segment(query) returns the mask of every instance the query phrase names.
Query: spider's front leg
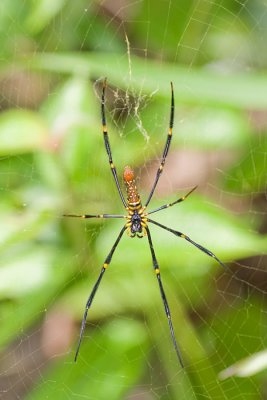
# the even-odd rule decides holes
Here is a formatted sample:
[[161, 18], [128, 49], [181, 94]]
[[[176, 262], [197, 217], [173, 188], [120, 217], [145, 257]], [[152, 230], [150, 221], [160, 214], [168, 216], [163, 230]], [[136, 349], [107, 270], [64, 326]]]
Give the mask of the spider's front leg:
[[161, 162], [156, 174], [156, 176], [151, 190], [147, 200], [145, 204], [145, 207], [147, 207], [153, 195], [159, 179], [161, 175], [165, 165], [165, 163], [168, 153], [171, 142], [172, 136], [172, 132], [174, 120], [174, 109], [175, 111], [174, 96], [173, 85], [171, 81], [171, 109], [170, 114], [169, 129], [165, 145], [162, 156]]
[[113, 162], [111, 148], [108, 135], [106, 119], [105, 110], [105, 92], [107, 84], [107, 82], [106, 77], [103, 83], [102, 93], [101, 104], [102, 128], [105, 146], [108, 155], [110, 167], [115, 181], [116, 186], [123, 204], [126, 209], [127, 207], [127, 203], [123, 195], [119, 182], [117, 174], [116, 168]]

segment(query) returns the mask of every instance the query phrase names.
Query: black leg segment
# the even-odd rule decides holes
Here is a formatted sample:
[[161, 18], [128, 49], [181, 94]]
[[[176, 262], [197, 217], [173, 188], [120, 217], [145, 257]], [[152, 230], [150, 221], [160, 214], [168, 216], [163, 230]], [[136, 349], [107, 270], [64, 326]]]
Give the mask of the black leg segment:
[[72, 214], [63, 214], [63, 217], [71, 217], [84, 219], [97, 218], [105, 218], [103, 219], [112, 218], [125, 218], [125, 216], [124, 215], [110, 214], [93, 214], [95, 215], [87, 214], [80, 215]]
[[172, 340], [178, 359], [182, 367], [184, 367], [184, 366], [181, 354], [179, 349], [177, 343], [175, 336], [169, 307], [165, 293], [161, 279], [160, 270], [158, 263], [156, 258], [154, 249], [150, 232], [148, 228], [146, 228], [148, 240], [150, 248], [154, 270], [156, 274], [163, 303], [165, 311], [165, 313], [167, 317]]
[[83, 318], [80, 331], [79, 339], [75, 355], [74, 361], [76, 362], [78, 356], [81, 343], [83, 337], [84, 331], [86, 324], [87, 315], [90, 308], [93, 300], [101, 281], [104, 274], [111, 261], [113, 255], [122, 236], [126, 229], [125, 225], [120, 232], [112, 248], [104, 262], [99, 276], [97, 280], [87, 301]]
[[147, 207], [152, 197], [159, 179], [164, 167], [166, 158], [168, 153], [172, 137], [172, 132], [174, 117], [174, 98], [173, 85], [171, 81], [171, 110], [170, 115], [169, 130], [162, 156], [162, 158], [160, 166], [157, 171], [155, 180], [150, 193], [146, 202], [145, 205]]
[[147, 213], [147, 215], [154, 213], [159, 211], [170, 207], [187, 199], [187, 198], [197, 187], [196, 185], [195, 187], [188, 192], [188, 193], [177, 200], [171, 203], [166, 204], [162, 206]]
[[158, 226], [165, 230], [166, 230], [172, 233], [177, 236], [182, 238], [186, 240], [192, 244], [200, 250], [209, 256], [215, 259], [223, 268], [227, 270], [227, 268], [225, 264], [213, 253], [212, 252], [201, 245], [195, 242], [186, 235], [180, 232], [167, 227], [153, 220], [149, 219], [147, 219], [147, 221], [153, 223], [153, 224]]
[[103, 133], [105, 146], [109, 159], [110, 167], [120, 196], [123, 204], [126, 209], [127, 205], [127, 204], [125, 200], [119, 183], [117, 174], [115, 166], [112, 159], [111, 147], [110, 146], [107, 128], [105, 112], [105, 91], [107, 83], [106, 82], [106, 77], [103, 83], [102, 95], [101, 102], [101, 107], [102, 127]]

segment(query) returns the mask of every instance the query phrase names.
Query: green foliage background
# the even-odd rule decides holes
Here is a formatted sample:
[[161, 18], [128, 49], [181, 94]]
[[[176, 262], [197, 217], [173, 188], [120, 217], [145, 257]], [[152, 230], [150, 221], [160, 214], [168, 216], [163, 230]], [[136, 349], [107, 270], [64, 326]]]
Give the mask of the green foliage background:
[[[267, 343], [265, 254], [267, 250], [266, 221], [266, 131], [267, 85], [265, 44], [266, 40], [266, 5], [263, 0], [252, 2], [165, 1], [115, 2], [48, 0], [22, 2], [3, 0], [0, 6], [1, 102], [0, 127], [1, 250], [0, 269], [0, 341], [2, 352], [0, 393], [6, 398], [45, 399], [49, 398], [124, 399], [263, 399], [267, 380], [263, 372], [243, 379], [235, 377], [220, 382], [218, 374], [233, 363], [265, 348]], [[199, 190], [184, 203], [158, 214], [156, 220], [184, 232], [211, 250], [230, 266], [227, 274], [211, 259], [182, 241], [154, 227], [152, 233], [172, 313], [176, 334], [186, 365], [182, 372], [174, 353], [156, 281], [151, 269], [151, 257], [145, 240], [131, 240], [125, 236], [120, 244], [89, 313], [88, 326], [77, 364], [72, 362], [84, 306], [99, 270], [120, 229], [121, 221], [81, 221], [61, 218], [64, 212], [81, 213], [121, 212], [122, 208], [109, 169], [101, 132], [99, 92], [102, 80], [107, 75], [109, 84], [107, 101], [110, 141], [119, 175], [127, 163], [145, 177], [152, 175], [150, 162], [161, 155], [167, 130], [170, 100], [170, 80], [174, 83], [176, 103], [175, 129], [171, 152], [179, 158], [179, 150], [231, 154], [231, 160], [210, 184], [221, 197], [212, 198], [208, 189]], [[57, 344], [66, 335], [69, 342], [50, 351], [42, 338], [47, 321], [56, 313], [66, 318], [71, 334], [57, 322], [52, 330]], [[189, 188], [155, 195], [152, 208], [176, 199]], [[151, 138], [149, 144], [137, 125], [140, 120]], [[149, 189], [138, 180], [144, 197]], [[10, 372], [16, 375], [17, 382], [10, 381]], [[37, 344], [31, 339], [35, 332], [39, 338]], [[18, 360], [17, 349], [26, 355]], [[133, 112], [139, 100], [138, 115]], [[127, 49], [126, 33], [130, 44]]]

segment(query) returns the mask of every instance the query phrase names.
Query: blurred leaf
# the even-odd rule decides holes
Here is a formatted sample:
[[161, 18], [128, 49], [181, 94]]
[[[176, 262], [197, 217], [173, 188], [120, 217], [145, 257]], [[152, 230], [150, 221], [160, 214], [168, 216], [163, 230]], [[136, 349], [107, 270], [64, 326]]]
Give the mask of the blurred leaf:
[[249, 134], [249, 128], [244, 115], [227, 109], [207, 108], [205, 109], [191, 110], [184, 116], [182, 116], [183, 120], [176, 129], [183, 134], [176, 135], [180, 143], [185, 143], [191, 147], [210, 149], [224, 149], [235, 148], [239, 150], [243, 147], [248, 144]]
[[96, 106], [96, 97], [91, 88], [90, 83], [85, 79], [74, 77], [66, 82], [52, 95], [48, 98], [46, 102], [42, 105], [41, 112], [48, 121], [51, 132], [51, 140], [55, 149], [60, 149], [60, 156], [63, 162], [65, 173], [74, 180], [84, 181], [88, 176], [88, 169], [86, 168], [91, 153], [95, 152], [94, 148], [97, 146], [97, 141], [102, 141], [101, 128], [101, 121], [99, 115], [99, 110]]
[[8, 63], [10, 59], [5, 57], [14, 57], [14, 52], [16, 47], [16, 52], [20, 50], [21, 45], [25, 44], [26, 39], [22, 37], [21, 30], [21, 22], [26, 16], [28, 8], [27, 7], [27, 3], [22, 4], [20, 0], [15, 0], [11, 1], [7, 0], [1, 0], [0, 5], [0, 40], [1, 44], [0, 48], [1, 58], [1, 66], [3, 67], [4, 63]]
[[250, 141], [250, 145], [243, 153], [240, 159], [229, 170], [225, 172], [225, 186], [227, 190], [243, 193], [260, 192], [264, 191], [266, 187], [267, 177], [267, 164], [266, 160], [267, 144], [267, 139], [265, 134], [255, 137]]
[[27, 29], [30, 33], [35, 34], [41, 31], [62, 9], [65, 6], [66, 0], [39, 0], [37, 1], [31, 1], [32, 5], [30, 14], [26, 20], [25, 25]]
[[[38, 37], [38, 43], [40, 48], [44, 48], [48, 51], [64, 51], [67, 49], [75, 51], [84, 51], [90, 49], [96, 49], [96, 51], [118, 52], [125, 51], [125, 39], [119, 34], [114, 35], [114, 24], [108, 24], [110, 14], [102, 11], [108, 6], [101, 4], [97, 1], [76, 0], [75, 2], [64, 0], [66, 4], [59, 12], [56, 9], [57, 15], [52, 19], [47, 21], [50, 25], [44, 26]], [[49, 10], [45, 10], [45, 16], [47, 13], [50, 19], [51, 16]], [[34, 23], [38, 26], [38, 21]], [[51, 0], [45, 0], [49, 3]], [[38, 9], [38, 1], [37, 6]]]
[[[2, 301], [0, 305], [1, 319], [5, 321], [0, 332], [0, 345], [4, 346], [18, 336], [20, 331], [25, 331], [33, 321], [41, 318], [52, 300], [54, 301], [55, 297], [70, 279], [73, 272], [73, 261], [69, 262], [68, 254], [54, 252], [56, 248], [47, 246], [35, 247], [37, 245], [24, 247], [23, 251], [14, 253], [13, 259], [8, 261], [2, 257], [2, 263], [6, 263], [10, 268], [10, 272], [5, 267], [0, 273], [3, 280], [2, 285], [3, 294], [7, 297], [2, 297]], [[24, 279], [29, 281], [23, 288], [21, 285]], [[34, 275], [29, 271], [36, 268]], [[13, 271], [13, 281], [10, 275]], [[28, 276], [29, 272], [33, 276]]]
[[24, 110], [11, 110], [0, 114], [0, 138], [1, 144], [0, 151], [0, 155], [13, 155], [25, 153], [43, 149], [47, 146], [47, 128], [43, 120], [36, 114], [32, 112]]
[[14, 251], [12, 259], [6, 260], [4, 264], [0, 266], [0, 294], [1, 298], [17, 298], [29, 293], [34, 290], [38, 289], [48, 282], [51, 278], [52, 271], [50, 258], [53, 254], [45, 253], [43, 249], [35, 250], [31, 249], [30, 253], [17, 256]]
[[[132, 88], [136, 91], [153, 92], [156, 88], [160, 96], [169, 99], [170, 95], [169, 90], [169, 79], [173, 80], [175, 92], [179, 95], [180, 102], [184, 102], [195, 104], [225, 105], [240, 108], [263, 109], [267, 108], [267, 99], [266, 95], [267, 81], [267, 75], [258, 73], [242, 73], [225, 75], [214, 71], [206, 69], [182, 67], [175, 64], [162, 63], [160, 69], [157, 62], [146, 59], [145, 61], [134, 56], [131, 56], [131, 62], [133, 78], [131, 82]], [[58, 73], [64, 73], [73, 74], [79, 71], [82, 76], [87, 77], [89, 70], [91, 78], [107, 76], [110, 83], [121, 88], [127, 88], [128, 82], [125, 78], [129, 70], [128, 62], [126, 57], [120, 57], [116, 54], [111, 54], [91, 53], [84, 55], [71, 53], [53, 54], [36, 54], [28, 64], [31, 68], [52, 71]]]
[[1, 231], [0, 250], [4, 251], [10, 246], [16, 244], [20, 244], [36, 238], [38, 233], [51, 221], [52, 216], [44, 211], [42, 212], [38, 211], [35, 215], [31, 210], [26, 213], [6, 213], [1, 216]]
[[219, 378], [223, 380], [233, 376], [242, 377], [246, 377], [254, 375], [263, 370], [267, 369], [267, 350], [263, 350], [265, 351], [258, 352], [235, 363], [219, 373]]
[[42, 153], [35, 154], [35, 158], [36, 168], [41, 178], [42, 183], [48, 186], [52, 190], [59, 193], [61, 196], [66, 187], [68, 181], [68, 177], [64, 168], [60, 162], [59, 163], [59, 159], [58, 154], [45, 152], [40, 152]]
[[134, 320], [127, 319], [126, 321], [115, 320], [106, 325], [105, 329], [93, 332], [92, 338], [86, 340], [86, 336], [81, 347], [79, 358], [75, 364], [72, 361], [72, 353], [65, 361], [61, 359], [53, 366], [25, 399], [29, 400], [38, 398], [39, 400], [56, 397], [59, 400], [66, 398], [66, 392], [71, 393], [71, 396], [80, 396], [89, 397], [93, 399], [104, 400], [108, 399], [113, 400], [124, 398], [124, 395], [130, 391], [132, 386], [141, 378], [146, 366], [146, 361], [143, 355], [146, 350], [147, 334], [142, 324]]
[[9, 207], [14, 204], [21, 204], [20, 197], [14, 189], [20, 187], [27, 186], [29, 182], [38, 181], [37, 171], [33, 167], [34, 153], [27, 153], [27, 154], [16, 156], [18, 155], [10, 156], [2, 156], [0, 162], [1, 173], [0, 176], [0, 184], [2, 188], [2, 201], [0, 209], [2, 209], [5, 196], [10, 199], [10, 203], [6, 205]]
[[[183, 0], [166, 4], [165, 0], [159, 0], [154, 7], [150, 7], [150, 0], [144, 0], [140, 3], [136, 4], [136, 18], [139, 22], [133, 26], [133, 31], [134, 41], [137, 37], [141, 43], [147, 34], [149, 23], [149, 51], [161, 55], [159, 57], [183, 60], [184, 63], [189, 62], [192, 66], [202, 55], [202, 51], [195, 51], [203, 46], [203, 35], [205, 38], [206, 26], [213, 25], [214, 15], [218, 14], [220, 7], [216, 3], [199, 0], [197, 3], [192, 0]], [[199, 15], [201, 15], [201, 24], [200, 19]]]

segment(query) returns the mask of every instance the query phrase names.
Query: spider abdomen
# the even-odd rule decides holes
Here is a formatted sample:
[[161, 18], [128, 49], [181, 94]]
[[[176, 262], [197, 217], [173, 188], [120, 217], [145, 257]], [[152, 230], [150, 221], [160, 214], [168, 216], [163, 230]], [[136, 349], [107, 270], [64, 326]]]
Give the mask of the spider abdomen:
[[128, 206], [130, 210], [137, 210], [141, 208], [141, 203], [140, 196], [137, 189], [134, 177], [134, 173], [132, 169], [128, 166], [126, 166], [124, 170], [124, 172], [123, 177], [126, 188], [127, 194], [127, 200]]

